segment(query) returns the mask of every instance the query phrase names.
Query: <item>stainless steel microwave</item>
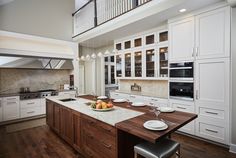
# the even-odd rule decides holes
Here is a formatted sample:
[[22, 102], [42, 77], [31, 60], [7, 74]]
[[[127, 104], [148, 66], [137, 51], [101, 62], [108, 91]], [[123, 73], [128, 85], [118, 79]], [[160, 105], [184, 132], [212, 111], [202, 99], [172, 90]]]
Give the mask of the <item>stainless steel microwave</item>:
[[183, 62], [179, 63], [170, 63], [170, 79], [179, 80], [177, 79], [182, 80], [193, 80], [194, 74], [194, 63], [192, 62]]

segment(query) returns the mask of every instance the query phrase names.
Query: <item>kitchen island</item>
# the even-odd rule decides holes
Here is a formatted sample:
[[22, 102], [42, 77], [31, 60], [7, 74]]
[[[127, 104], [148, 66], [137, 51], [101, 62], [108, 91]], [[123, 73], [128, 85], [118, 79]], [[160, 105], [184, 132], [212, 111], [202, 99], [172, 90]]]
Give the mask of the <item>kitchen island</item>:
[[86, 157], [101, 158], [133, 158], [133, 146], [138, 143], [145, 141], [148, 141], [154, 143], [162, 138], [167, 136], [196, 118], [198, 115], [176, 111], [172, 113], [160, 113], [159, 118], [164, 120], [168, 126], [168, 129], [161, 131], [151, 131], [144, 128], [142, 124], [146, 121], [155, 119], [155, 115], [149, 111], [148, 107], [132, 107], [128, 106], [128, 103], [114, 103], [115, 106], [113, 111], [101, 112], [93, 111], [86, 103], [91, 101], [94, 97], [86, 95], [87, 96], [81, 96], [75, 100], [66, 102], [59, 101], [64, 98], [58, 97], [48, 97], [46, 102], [47, 106], [46, 110], [47, 116], [47, 123], [51, 128], [56, 133], [76, 150]]

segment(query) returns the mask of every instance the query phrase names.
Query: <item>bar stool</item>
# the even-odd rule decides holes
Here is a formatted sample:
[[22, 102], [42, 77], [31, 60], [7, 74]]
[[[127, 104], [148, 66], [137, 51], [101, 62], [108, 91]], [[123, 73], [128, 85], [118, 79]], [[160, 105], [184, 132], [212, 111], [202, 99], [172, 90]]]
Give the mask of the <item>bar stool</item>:
[[134, 157], [137, 158], [138, 158], [138, 155], [140, 155], [146, 158], [169, 158], [175, 154], [177, 158], [180, 158], [180, 145], [179, 143], [174, 141], [167, 138], [165, 138], [154, 144], [147, 142], [139, 144], [135, 146], [134, 147]]

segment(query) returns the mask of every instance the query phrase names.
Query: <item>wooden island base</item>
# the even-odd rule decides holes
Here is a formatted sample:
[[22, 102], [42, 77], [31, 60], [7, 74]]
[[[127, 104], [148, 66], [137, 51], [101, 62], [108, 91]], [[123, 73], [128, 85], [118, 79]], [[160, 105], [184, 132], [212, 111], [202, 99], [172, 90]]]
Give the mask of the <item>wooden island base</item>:
[[[55, 132], [64, 140], [80, 153], [86, 157], [90, 158], [133, 158], [134, 154], [133, 150], [133, 146], [144, 141], [148, 141], [154, 143], [162, 138], [167, 136], [196, 118], [197, 118], [197, 115], [188, 113], [180, 112], [176, 111], [172, 113], [160, 113], [159, 118], [164, 120], [173, 123], [168, 125], [168, 129], [163, 131], [152, 131], [148, 130], [143, 127], [143, 123], [146, 121], [156, 119], [155, 115], [152, 113], [150, 113], [148, 107], [141, 108], [129, 107], [127, 103], [121, 103], [114, 105], [117, 106], [134, 110], [143, 112], [145, 114], [124, 121], [117, 123], [114, 127], [108, 124], [100, 121], [91, 117], [69, 108], [54, 102], [47, 98], [46, 105], [46, 118], [48, 126]], [[92, 101], [93, 96], [83, 96], [80, 98], [91, 99]]]

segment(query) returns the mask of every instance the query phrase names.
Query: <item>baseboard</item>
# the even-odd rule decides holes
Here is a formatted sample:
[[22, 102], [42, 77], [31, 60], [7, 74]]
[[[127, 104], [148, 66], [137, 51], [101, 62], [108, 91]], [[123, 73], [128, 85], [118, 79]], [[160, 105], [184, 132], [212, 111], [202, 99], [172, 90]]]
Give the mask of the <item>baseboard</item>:
[[236, 144], [230, 144], [230, 148], [229, 152], [234, 153], [236, 154]]

